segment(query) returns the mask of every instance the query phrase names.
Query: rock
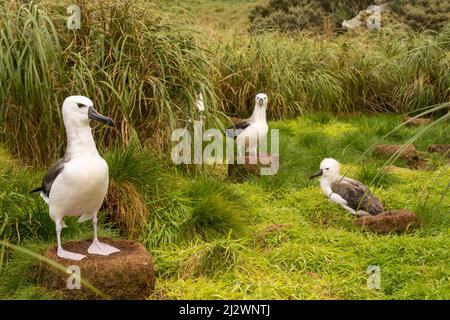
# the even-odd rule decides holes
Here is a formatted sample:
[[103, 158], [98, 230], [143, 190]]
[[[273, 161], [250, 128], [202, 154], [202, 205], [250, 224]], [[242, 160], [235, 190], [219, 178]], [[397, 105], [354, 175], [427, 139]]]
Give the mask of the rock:
[[[62, 245], [66, 250], [87, 255], [82, 261], [75, 261], [63, 259], [56, 255], [56, 247], [48, 248], [42, 255], [57, 263], [63, 265], [65, 269], [70, 266], [74, 266], [79, 267], [81, 278], [87, 281], [104, 294], [111, 299], [144, 299], [149, 296], [154, 289], [156, 280], [152, 258], [143, 245], [130, 241], [122, 240], [100, 239], [101, 242], [107, 243], [121, 250], [120, 252], [109, 255], [111, 256], [92, 255], [87, 253], [91, 240], [69, 242]], [[51, 290], [59, 291], [67, 299], [100, 299], [102, 298], [81, 284], [81, 289], [69, 289], [67, 285], [67, 281], [70, 275], [59, 270], [45, 262], [40, 262], [38, 269], [37, 276], [38, 284], [42, 287]]]
[[[391, 156], [401, 151], [402, 145], [386, 144], [378, 144], [374, 146], [373, 155], [378, 156], [378, 155], [387, 156]], [[420, 156], [416, 149], [414, 145], [411, 144], [406, 146], [404, 150], [400, 152], [400, 157], [407, 160], [417, 158]]]
[[379, 144], [374, 147], [373, 154], [375, 156], [391, 156], [397, 153], [400, 153], [400, 158], [407, 160], [408, 166], [411, 169], [416, 169], [427, 170], [432, 169], [428, 162], [424, 157], [423, 154], [417, 151], [414, 145], [408, 145], [400, 152], [403, 146], [402, 145], [388, 144]]
[[450, 144], [431, 144], [433, 145], [429, 145], [427, 149], [429, 153], [439, 153], [446, 156], [446, 157], [450, 158]]
[[432, 119], [424, 118], [417, 118], [405, 116], [403, 119], [405, 123], [405, 125], [414, 126], [418, 126], [427, 125], [431, 123], [432, 123], [433, 120]]
[[410, 211], [401, 209], [402, 210], [394, 210], [386, 211], [375, 216], [370, 215], [366, 215], [359, 218], [354, 221], [355, 225], [362, 227], [366, 227], [370, 230], [377, 233], [386, 234], [393, 232], [403, 232], [411, 225], [416, 221], [416, 214]]

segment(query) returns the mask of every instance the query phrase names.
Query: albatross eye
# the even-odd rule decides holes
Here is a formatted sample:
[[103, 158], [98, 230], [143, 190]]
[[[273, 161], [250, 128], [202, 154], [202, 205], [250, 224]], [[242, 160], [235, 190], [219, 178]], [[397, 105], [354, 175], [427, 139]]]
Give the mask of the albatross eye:
[[79, 108], [88, 107], [86, 105], [79, 103], [77, 103], [77, 104]]

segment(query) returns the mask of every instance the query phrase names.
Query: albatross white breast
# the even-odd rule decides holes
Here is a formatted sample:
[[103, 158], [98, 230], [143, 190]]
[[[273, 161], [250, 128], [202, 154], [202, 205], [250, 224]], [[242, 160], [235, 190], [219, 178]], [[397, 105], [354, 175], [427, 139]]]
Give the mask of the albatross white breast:
[[70, 96], [63, 102], [62, 113], [67, 136], [67, 147], [64, 157], [51, 166], [44, 178], [41, 187], [34, 190], [32, 192], [40, 191], [41, 196], [49, 206], [49, 214], [55, 223], [58, 243], [57, 255], [65, 259], [80, 260], [86, 256], [64, 250], [61, 245], [61, 230], [65, 225], [63, 220], [65, 216], [78, 216], [80, 222], [92, 219], [94, 231], [94, 239], [87, 252], [94, 254], [107, 255], [120, 251], [109, 245], [100, 242], [97, 237], [97, 214], [106, 195], [109, 181], [108, 166], [106, 162], [98, 153], [89, 124], [90, 120], [95, 120], [113, 126], [112, 120], [98, 113], [94, 108], [91, 100], [82, 96]]
[[368, 215], [366, 214], [376, 215], [384, 211], [383, 207], [379, 199], [372, 195], [367, 186], [356, 180], [349, 178], [340, 175], [340, 163], [334, 159], [326, 158], [320, 163], [320, 170], [316, 173], [310, 176], [310, 179], [320, 176], [320, 182], [321, 188], [325, 196], [334, 202], [342, 206], [344, 209], [353, 214], [360, 215]]
[[238, 149], [238, 156], [244, 156], [246, 140], [248, 140], [249, 149], [249, 153], [255, 157], [257, 156], [258, 143], [267, 137], [268, 129], [266, 118], [266, 112], [268, 101], [267, 95], [263, 93], [258, 93], [255, 98], [255, 106], [251, 117], [236, 124], [228, 129], [235, 129], [235, 133], [227, 129], [227, 135], [236, 137], [236, 141]]

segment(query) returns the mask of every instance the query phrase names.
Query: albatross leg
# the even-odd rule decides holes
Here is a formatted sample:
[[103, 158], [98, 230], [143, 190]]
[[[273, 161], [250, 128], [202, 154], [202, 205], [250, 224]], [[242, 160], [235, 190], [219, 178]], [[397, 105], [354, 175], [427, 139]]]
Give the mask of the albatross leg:
[[85, 255], [80, 254], [67, 251], [62, 248], [61, 243], [61, 231], [63, 226], [65, 226], [64, 222], [60, 220], [55, 222], [56, 226], [57, 240], [57, 256], [66, 259], [79, 261], [86, 257]]
[[105, 255], [109, 255], [116, 252], [119, 252], [120, 250], [114, 247], [104, 243], [102, 243], [98, 240], [97, 233], [97, 216], [95, 215], [93, 219], [92, 219], [94, 231], [94, 238], [92, 243], [88, 249], [88, 253], [91, 254]]

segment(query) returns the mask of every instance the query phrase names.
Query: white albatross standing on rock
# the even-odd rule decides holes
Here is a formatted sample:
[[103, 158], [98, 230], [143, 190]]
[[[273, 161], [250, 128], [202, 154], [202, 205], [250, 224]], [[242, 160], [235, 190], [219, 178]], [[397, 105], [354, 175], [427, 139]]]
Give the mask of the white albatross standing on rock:
[[81, 260], [86, 256], [64, 250], [61, 245], [61, 230], [65, 225], [63, 220], [65, 216], [79, 216], [79, 222], [92, 220], [94, 235], [93, 241], [88, 250], [89, 254], [107, 255], [119, 251], [118, 249], [100, 242], [97, 237], [97, 214], [106, 195], [109, 181], [108, 164], [98, 153], [89, 124], [90, 120], [96, 120], [109, 125], [113, 125], [112, 120], [98, 113], [94, 108], [91, 100], [83, 96], [71, 96], [65, 99], [62, 108], [62, 114], [67, 137], [67, 147], [64, 157], [51, 166], [43, 179], [42, 186], [30, 192], [40, 191], [40, 195], [49, 206], [49, 214], [56, 226], [57, 240], [57, 255], [62, 258], [74, 260]]
[[376, 215], [384, 211], [383, 207], [379, 199], [371, 194], [367, 186], [356, 180], [349, 178], [340, 175], [340, 166], [339, 162], [331, 158], [325, 158], [320, 165], [320, 170], [316, 173], [310, 176], [310, 179], [320, 176], [320, 185], [324, 195], [332, 201], [340, 205], [349, 212], [356, 215]]
[[[253, 113], [251, 117], [236, 124], [227, 130], [227, 135], [231, 137], [236, 137], [236, 141], [238, 149], [238, 156], [244, 156], [245, 150], [246, 138], [249, 142], [249, 153], [255, 157], [257, 156], [257, 152], [258, 144], [264, 139], [266, 139], [268, 131], [268, 125], [266, 119], [266, 112], [268, 101], [267, 95], [263, 93], [258, 93], [255, 98], [255, 104]], [[235, 129], [235, 132], [230, 131], [229, 129]]]

